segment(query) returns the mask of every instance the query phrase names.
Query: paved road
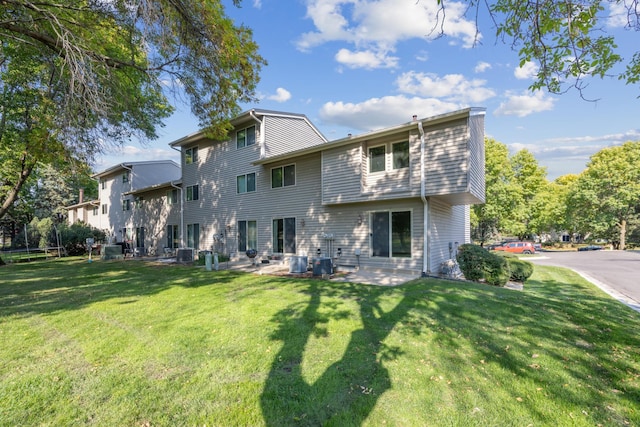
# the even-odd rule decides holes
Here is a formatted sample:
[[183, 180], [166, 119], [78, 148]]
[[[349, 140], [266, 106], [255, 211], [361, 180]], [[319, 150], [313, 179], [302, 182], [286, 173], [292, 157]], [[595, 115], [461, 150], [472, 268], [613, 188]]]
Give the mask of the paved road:
[[539, 257], [534, 257], [527, 259], [538, 264], [552, 265], [566, 267], [574, 270], [618, 299], [636, 310], [640, 312], [640, 252], [635, 252], [602, 250], [604, 251], [574, 252], [542, 252]]

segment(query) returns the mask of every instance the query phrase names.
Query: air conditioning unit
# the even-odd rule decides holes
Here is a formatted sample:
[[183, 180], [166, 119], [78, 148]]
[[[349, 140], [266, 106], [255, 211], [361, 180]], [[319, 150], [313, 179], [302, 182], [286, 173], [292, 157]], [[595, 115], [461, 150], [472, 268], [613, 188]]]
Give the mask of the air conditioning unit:
[[307, 272], [308, 256], [292, 256], [289, 261], [289, 273], [302, 274]]
[[325, 257], [321, 258], [315, 258], [312, 260], [313, 264], [313, 275], [316, 276], [328, 275], [332, 274], [332, 262], [331, 258]]
[[176, 254], [176, 262], [181, 263], [192, 263], [194, 260], [194, 252], [193, 248], [178, 248]]

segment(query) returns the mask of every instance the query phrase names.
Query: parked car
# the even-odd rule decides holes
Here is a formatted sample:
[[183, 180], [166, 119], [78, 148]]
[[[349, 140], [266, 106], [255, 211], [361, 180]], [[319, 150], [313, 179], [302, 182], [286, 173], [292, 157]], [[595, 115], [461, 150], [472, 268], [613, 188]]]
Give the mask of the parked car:
[[589, 245], [587, 246], [578, 248], [578, 251], [590, 251], [599, 250], [603, 249], [603, 247], [599, 245]]
[[512, 253], [523, 254], [535, 254], [536, 250], [532, 242], [528, 242], [517, 241], [515, 242], [510, 242], [503, 244], [505, 245], [499, 246], [494, 248], [495, 251], [503, 251]]

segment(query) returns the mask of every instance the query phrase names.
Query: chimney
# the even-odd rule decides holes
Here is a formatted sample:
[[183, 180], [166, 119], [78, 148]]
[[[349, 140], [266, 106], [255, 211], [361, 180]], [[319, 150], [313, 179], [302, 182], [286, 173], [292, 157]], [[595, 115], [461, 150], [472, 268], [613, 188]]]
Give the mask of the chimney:
[[417, 115], [413, 115], [412, 118], [414, 122], [417, 121], [418, 116]]
[[85, 189], [81, 188], [79, 190], [79, 202], [78, 202], [79, 204], [83, 203], [84, 195], [84, 190]]

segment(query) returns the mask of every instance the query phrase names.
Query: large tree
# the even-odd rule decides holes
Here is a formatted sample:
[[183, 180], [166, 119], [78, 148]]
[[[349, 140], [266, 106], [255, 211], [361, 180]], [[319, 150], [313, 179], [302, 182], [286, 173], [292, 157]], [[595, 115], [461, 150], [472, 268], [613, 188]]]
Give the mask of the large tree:
[[618, 241], [619, 249], [624, 250], [626, 245], [626, 237], [629, 223], [637, 218], [640, 205], [640, 142], [628, 142], [620, 146], [616, 146], [603, 149], [592, 156], [586, 168], [579, 176], [572, 188], [569, 204], [572, 209], [579, 213], [582, 229], [591, 233], [598, 237], [610, 237], [612, 231], [616, 231], [613, 239]]
[[86, 162], [110, 143], [118, 144], [134, 136], [144, 141], [156, 137], [156, 129], [172, 111], [168, 97], [173, 92], [186, 96], [192, 111], [212, 137], [223, 137], [230, 126], [229, 119], [239, 111], [239, 103], [253, 101], [259, 72], [264, 63], [249, 29], [236, 25], [226, 16], [220, 0], [111, 0], [107, 1], [63, 0], [55, 1], [1, 0], [0, 18], [0, 218], [7, 212], [37, 164], [60, 164], [72, 158]]
[[[486, 2], [469, 0], [467, 14], [474, 16], [478, 33], [482, 31], [480, 19], [484, 12], [488, 12], [492, 29], [498, 37], [518, 51], [521, 66], [530, 61], [539, 66], [537, 76], [531, 88], [536, 89], [544, 88], [553, 93], [561, 93], [573, 87], [578, 89], [582, 95], [589, 77], [613, 76], [629, 84], [638, 84], [640, 80], [640, 50], [629, 57], [623, 57], [612, 33], [606, 30], [617, 27], [636, 31], [640, 30], [640, 6], [637, 0], [497, 0]], [[438, 16], [440, 25], [437, 30], [446, 35], [447, 1], [436, 0], [441, 7]]]

